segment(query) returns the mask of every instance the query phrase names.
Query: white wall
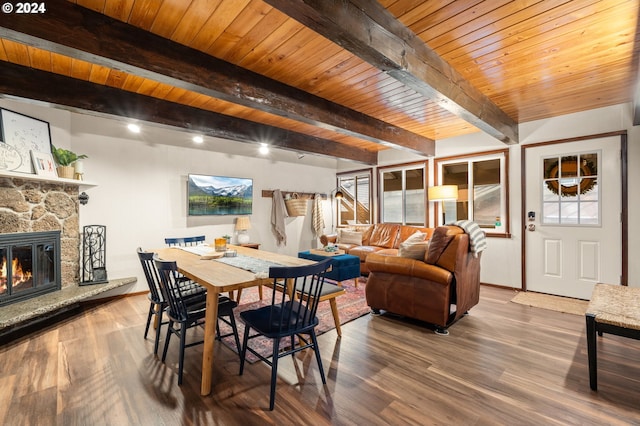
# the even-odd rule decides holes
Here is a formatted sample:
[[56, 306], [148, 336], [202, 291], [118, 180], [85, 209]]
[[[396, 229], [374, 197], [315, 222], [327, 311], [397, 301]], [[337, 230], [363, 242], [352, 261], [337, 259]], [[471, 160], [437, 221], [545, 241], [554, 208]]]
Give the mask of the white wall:
[[[628, 132], [629, 211], [629, 286], [640, 287], [640, 262], [635, 261], [640, 255], [640, 225], [635, 219], [640, 213], [640, 193], [634, 190], [634, 186], [640, 184], [640, 168], [634, 166], [640, 162], [640, 128], [632, 125], [632, 109], [630, 105], [618, 105], [610, 107], [520, 124], [519, 128], [521, 144], [509, 147], [510, 229], [512, 235], [511, 239], [489, 238], [488, 248], [482, 255], [481, 282], [517, 288], [522, 287], [521, 249], [523, 224], [522, 219], [520, 189], [521, 185], [520, 166], [521, 145], [624, 130]], [[436, 157], [445, 157], [505, 148], [504, 144], [482, 132], [436, 141]], [[384, 151], [379, 154], [379, 165], [394, 164], [424, 160], [424, 158], [398, 151]], [[349, 170], [349, 164], [340, 163], [340, 172]], [[433, 174], [433, 161], [429, 161], [430, 179]]]
[[[307, 216], [285, 219], [288, 240], [286, 246], [277, 246], [270, 225], [272, 200], [261, 196], [262, 190], [280, 189], [284, 191], [315, 192], [327, 194], [334, 189], [336, 160], [306, 155], [300, 160], [297, 154], [274, 149], [266, 159], [258, 155], [256, 145], [207, 138], [205, 145], [224, 152], [216, 152], [195, 148], [188, 133], [144, 126], [141, 136], [134, 136], [125, 129], [126, 122], [46, 108], [24, 103], [1, 100], [0, 106], [50, 122], [53, 145], [69, 148], [79, 154], [86, 154], [89, 158], [84, 161], [85, 181], [98, 184], [86, 191], [90, 198], [88, 204], [80, 207], [80, 225], [106, 225], [106, 265], [109, 278], [138, 277], [138, 283], [133, 287], [120, 290], [116, 293], [142, 291], [147, 288], [136, 253], [137, 246], [147, 249], [164, 246], [164, 238], [205, 234], [208, 241], [225, 234], [233, 235], [235, 243], [234, 223], [237, 216], [211, 216], [191, 217], [186, 214], [186, 202], [187, 174], [192, 173], [252, 178], [254, 185], [252, 228], [249, 232], [252, 242], [261, 243], [261, 249], [296, 256], [298, 251], [316, 247], [319, 243], [313, 235], [311, 224], [311, 203]], [[328, 201], [323, 201], [326, 232], [331, 230], [331, 209]]]
[[[267, 159], [260, 157], [253, 145], [208, 138], [204, 145], [215, 152], [194, 147], [188, 133], [156, 128], [146, 128], [142, 135], [136, 137], [127, 132], [122, 121], [77, 114], [19, 102], [0, 100], [0, 106], [51, 122], [53, 143], [90, 156], [85, 162], [86, 179], [98, 185], [86, 191], [90, 197], [89, 204], [80, 208], [81, 225], [107, 225], [107, 270], [110, 278], [137, 276], [139, 281], [136, 287], [126, 291], [142, 291], [145, 287], [135, 252], [138, 245], [145, 248], [162, 247], [164, 236], [177, 236], [205, 234], [209, 240], [224, 234], [233, 235], [234, 217], [187, 217], [186, 212], [186, 177], [188, 173], [212, 174], [254, 178], [254, 211], [251, 217], [253, 227], [250, 231], [251, 240], [262, 244], [263, 249], [293, 255], [318, 244], [311, 232], [310, 216], [286, 219], [288, 243], [285, 247], [277, 247], [270, 229], [271, 199], [261, 197], [262, 189], [276, 189], [328, 193], [334, 188], [337, 161], [307, 155], [300, 160], [296, 154], [277, 150]], [[520, 125], [521, 145], [627, 129], [629, 137], [629, 284], [640, 288], [640, 263], [635, 261], [640, 255], [640, 225], [634, 219], [640, 214], [640, 193], [633, 188], [640, 182], [640, 168], [634, 166], [640, 162], [640, 128], [631, 126], [632, 110], [631, 105], [619, 105]], [[521, 288], [521, 259], [522, 213], [520, 209], [520, 145], [510, 146], [510, 221], [511, 239], [491, 238], [482, 260], [482, 282], [517, 288]], [[502, 143], [481, 132], [436, 142], [436, 156], [441, 157], [504, 148]], [[383, 165], [424, 160], [424, 158], [395, 151], [386, 151], [379, 154], [379, 164]], [[362, 165], [340, 162], [340, 171], [364, 169]], [[327, 232], [331, 227], [331, 208], [326, 201], [324, 212]], [[433, 165], [430, 160], [430, 177]]]

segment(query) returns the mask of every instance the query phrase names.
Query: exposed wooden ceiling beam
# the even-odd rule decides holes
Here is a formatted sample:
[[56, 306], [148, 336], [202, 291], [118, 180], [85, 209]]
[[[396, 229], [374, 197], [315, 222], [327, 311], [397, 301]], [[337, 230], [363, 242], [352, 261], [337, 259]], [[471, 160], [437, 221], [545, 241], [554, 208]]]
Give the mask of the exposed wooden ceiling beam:
[[270, 146], [297, 152], [305, 152], [354, 161], [370, 165], [377, 165], [377, 153], [343, 144], [237, 118], [113, 88], [9, 63], [3, 62], [0, 65], [0, 94], [35, 100], [77, 111], [103, 114], [156, 123], [174, 128], [184, 129], [210, 136], [250, 143], [267, 142], [259, 137], [268, 134]]
[[266, 2], [376, 67], [382, 70], [419, 93], [434, 100], [443, 108], [505, 143], [512, 144], [519, 142], [517, 123], [490, 100], [468, 82], [454, 69], [431, 49], [408, 28], [387, 11], [377, 0], [263, 0]]
[[15, 41], [148, 78], [192, 91], [325, 128], [393, 148], [405, 150], [422, 155], [431, 156], [435, 154], [435, 141], [427, 138], [273, 80], [132, 26], [63, 0], [50, 0], [45, 14], [15, 15], [0, 24], [0, 36]]

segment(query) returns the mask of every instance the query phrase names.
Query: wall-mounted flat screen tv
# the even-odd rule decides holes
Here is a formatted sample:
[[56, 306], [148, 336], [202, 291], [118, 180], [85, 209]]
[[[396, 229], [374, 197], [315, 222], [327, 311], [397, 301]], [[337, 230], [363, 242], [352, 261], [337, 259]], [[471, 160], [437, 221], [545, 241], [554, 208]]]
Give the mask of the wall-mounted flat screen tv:
[[192, 216], [209, 215], [247, 215], [252, 213], [253, 180], [249, 178], [240, 178], [208, 175], [188, 174], [188, 215]]

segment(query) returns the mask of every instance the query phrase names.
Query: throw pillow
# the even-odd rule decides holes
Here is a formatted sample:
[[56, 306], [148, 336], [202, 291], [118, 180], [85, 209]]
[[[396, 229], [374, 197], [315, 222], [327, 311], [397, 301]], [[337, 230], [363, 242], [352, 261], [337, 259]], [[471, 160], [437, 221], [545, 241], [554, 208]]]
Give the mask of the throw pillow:
[[414, 259], [419, 260], [424, 260], [427, 251], [429, 246], [429, 241], [414, 242], [412, 243], [407, 241], [400, 244], [398, 254], [401, 257]]
[[362, 245], [362, 233], [360, 232], [350, 231], [346, 230], [342, 230], [339, 234], [337, 242], [344, 244], [349, 244]]
[[405, 240], [404, 243], [408, 243], [410, 244], [424, 242], [426, 235], [427, 234], [419, 231], [417, 231], [414, 233]]
[[445, 230], [445, 232], [434, 232], [431, 238], [425, 262], [429, 264], [435, 265], [442, 254], [454, 237], [454, 235], [447, 235]]

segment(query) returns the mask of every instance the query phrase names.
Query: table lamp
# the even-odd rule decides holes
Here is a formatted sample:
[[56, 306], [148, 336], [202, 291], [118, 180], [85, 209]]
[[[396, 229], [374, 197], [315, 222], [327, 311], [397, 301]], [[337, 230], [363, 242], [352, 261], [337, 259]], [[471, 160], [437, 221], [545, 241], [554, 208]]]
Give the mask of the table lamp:
[[441, 201], [442, 217], [442, 225], [444, 225], [446, 220], [445, 215], [444, 201], [451, 200], [457, 200], [458, 196], [458, 189], [457, 185], [440, 185], [438, 186], [428, 187], [428, 200], [434, 202]]
[[236, 220], [235, 230], [238, 231], [237, 240], [239, 244], [245, 244], [249, 243], [250, 239], [247, 230], [251, 228], [250, 220], [248, 216], [240, 217]]

